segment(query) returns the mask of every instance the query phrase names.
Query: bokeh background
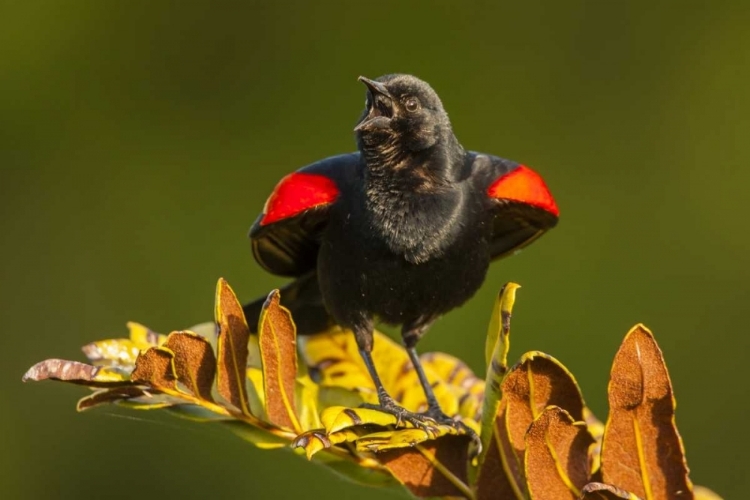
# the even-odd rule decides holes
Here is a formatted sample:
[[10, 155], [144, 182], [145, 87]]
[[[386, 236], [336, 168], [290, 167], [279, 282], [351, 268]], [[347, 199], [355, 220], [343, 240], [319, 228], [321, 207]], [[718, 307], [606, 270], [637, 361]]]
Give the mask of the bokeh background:
[[525, 162], [544, 174], [563, 211], [560, 226], [521, 254], [494, 265], [483, 289], [469, 304], [441, 320], [424, 340], [422, 350], [443, 350], [460, 356], [481, 372], [485, 330], [494, 295], [505, 280], [522, 283], [514, 318], [512, 357], [536, 348], [559, 357], [576, 375], [595, 413], [606, 417], [606, 387], [611, 360], [625, 332], [638, 321], [651, 326], [666, 355], [679, 404], [677, 417], [695, 482], [708, 485], [729, 498], [743, 498], [750, 486], [747, 453], [750, 239], [746, 202], [750, 173], [750, 72], [749, 3], [733, 1], [401, 2], [273, 3], [42, 1], [0, 4], [0, 296], [2, 300], [0, 496], [9, 499], [73, 498], [83, 495], [111, 498], [383, 498], [379, 492], [350, 484], [285, 452], [260, 452], [227, 432], [158, 415], [104, 409], [76, 415], [73, 405], [86, 390], [52, 383], [22, 385], [19, 378], [30, 364], [47, 357], [81, 359], [80, 344], [125, 333], [124, 322], [135, 319], [163, 332], [211, 319], [215, 281], [224, 276], [246, 300], [283, 283], [263, 273], [252, 259], [245, 233], [279, 177], [318, 158], [354, 149], [352, 129], [364, 103], [364, 90], [355, 77], [407, 71], [426, 79], [439, 91], [464, 146]]

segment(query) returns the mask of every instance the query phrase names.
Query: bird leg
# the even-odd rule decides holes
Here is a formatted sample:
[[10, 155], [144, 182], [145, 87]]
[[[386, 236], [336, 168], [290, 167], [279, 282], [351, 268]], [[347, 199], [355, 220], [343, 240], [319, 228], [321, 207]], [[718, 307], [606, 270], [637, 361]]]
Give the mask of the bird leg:
[[360, 354], [375, 386], [377, 392], [379, 404], [375, 405], [371, 404], [363, 404], [362, 407], [378, 410], [393, 415], [397, 418], [397, 426], [403, 422], [407, 422], [418, 428], [424, 429], [428, 432], [433, 428], [437, 421], [428, 415], [411, 412], [401, 406], [388, 394], [383, 385], [373, 361], [372, 356], [373, 338], [372, 327], [368, 328], [355, 328], [354, 331]]
[[361, 355], [369, 372], [377, 391], [379, 404], [376, 405], [364, 403], [362, 407], [381, 411], [393, 415], [397, 418], [397, 426], [406, 421], [415, 427], [423, 429], [429, 432], [437, 422], [434, 418], [426, 414], [412, 412], [407, 410], [401, 406], [388, 394], [383, 385], [375, 368], [370, 351], [360, 350]]
[[422, 414], [442, 425], [449, 425], [462, 430], [476, 440], [478, 440], [476, 433], [459, 420], [455, 420], [443, 412], [426, 375], [416, 350], [416, 344], [428, 329], [433, 321], [429, 321], [414, 328], [407, 328], [405, 325], [402, 331], [402, 336], [407, 352], [418, 377], [427, 401], [427, 411]]

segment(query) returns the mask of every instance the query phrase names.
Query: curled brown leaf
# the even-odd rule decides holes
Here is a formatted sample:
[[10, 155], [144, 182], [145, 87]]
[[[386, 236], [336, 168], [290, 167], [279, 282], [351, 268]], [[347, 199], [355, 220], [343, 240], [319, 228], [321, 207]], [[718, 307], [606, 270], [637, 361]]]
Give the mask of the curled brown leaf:
[[155, 389], [169, 391], [177, 391], [176, 383], [177, 377], [174, 366], [174, 354], [171, 350], [160, 347], [152, 347], [139, 355], [136, 361], [136, 365], [131, 375], [131, 381], [136, 384], [141, 384], [149, 386]]
[[533, 423], [526, 434], [525, 471], [529, 495], [534, 500], [559, 500], [568, 499], [575, 500], [580, 496], [581, 490], [589, 481], [589, 468], [588, 449], [595, 441], [588, 431], [585, 422], [575, 422], [567, 411], [555, 406], [550, 406]]
[[206, 339], [191, 332], [182, 331], [170, 334], [163, 346], [173, 352], [175, 370], [178, 381], [185, 386], [190, 393], [204, 400], [213, 401], [211, 393], [216, 371], [216, 359], [212, 347]]

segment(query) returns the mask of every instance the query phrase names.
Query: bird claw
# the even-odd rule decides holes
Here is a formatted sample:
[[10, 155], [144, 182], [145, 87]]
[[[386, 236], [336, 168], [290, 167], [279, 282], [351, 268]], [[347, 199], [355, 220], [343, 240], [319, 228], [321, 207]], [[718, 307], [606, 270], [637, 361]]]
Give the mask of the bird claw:
[[482, 449], [481, 441], [477, 433], [472, 429], [466, 425], [463, 421], [452, 418], [447, 415], [438, 407], [431, 407], [424, 414], [441, 425], [451, 426], [461, 433], [469, 437], [473, 444], [473, 452], [469, 453], [473, 456], [478, 456]]
[[386, 413], [395, 416], [397, 420], [396, 427], [401, 427], [405, 421], [416, 428], [424, 430], [434, 435], [436, 430], [435, 425], [439, 423], [433, 418], [426, 414], [410, 412], [394, 402], [387, 401], [385, 404], [367, 404], [360, 405], [364, 408], [372, 409]]
[[385, 404], [363, 404], [362, 407], [379, 411], [393, 415], [397, 418], [396, 427], [400, 427], [405, 422], [418, 429], [423, 430], [429, 434], [431, 438], [436, 438], [440, 435], [437, 425], [449, 426], [455, 429], [461, 434], [466, 435], [471, 438], [474, 442], [479, 443], [479, 438], [474, 431], [460, 420], [454, 419], [445, 414], [438, 408], [434, 408], [422, 413], [410, 412], [393, 401], [386, 401]]

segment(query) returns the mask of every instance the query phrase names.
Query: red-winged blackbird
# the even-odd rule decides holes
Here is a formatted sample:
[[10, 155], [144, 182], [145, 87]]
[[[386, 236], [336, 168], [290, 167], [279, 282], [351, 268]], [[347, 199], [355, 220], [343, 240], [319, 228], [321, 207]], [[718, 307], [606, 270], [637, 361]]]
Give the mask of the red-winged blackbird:
[[[558, 208], [541, 177], [529, 168], [499, 157], [465, 150], [458, 141], [437, 93], [425, 82], [411, 75], [391, 74], [374, 80], [359, 78], [367, 87], [366, 109], [355, 128], [358, 152], [323, 159], [282, 178], [249, 233], [255, 258], [270, 273], [297, 278], [281, 292], [282, 303], [291, 310], [301, 335], [319, 333], [334, 322], [351, 330], [378, 392], [380, 408], [418, 426], [434, 420], [443, 423], [454, 422], [441, 411], [414, 348], [436, 318], [467, 301], [482, 285], [490, 262], [531, 243], [558, 222]], [[383, 387], [371, 357], [375, 321], [402, 326], [402, 338], [428, 400], [428, 411], [423, 414], [410, 413], [397, 405]], [[263, 300], [244, 306], [250, 324], [258, 317]]]

